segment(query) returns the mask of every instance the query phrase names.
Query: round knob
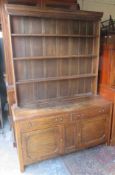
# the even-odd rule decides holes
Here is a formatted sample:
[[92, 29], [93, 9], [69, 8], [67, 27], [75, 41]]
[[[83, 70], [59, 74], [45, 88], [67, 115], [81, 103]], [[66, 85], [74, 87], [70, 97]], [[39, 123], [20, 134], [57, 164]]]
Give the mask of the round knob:
[[76, 116], [81, 117], [81, 115], [79, 114]]
[[60, 121], [63, 121], [63, 118], [60, 118]]
[[29, 123], [29, 127], [32, 127], [32, 123], [30, 121]]

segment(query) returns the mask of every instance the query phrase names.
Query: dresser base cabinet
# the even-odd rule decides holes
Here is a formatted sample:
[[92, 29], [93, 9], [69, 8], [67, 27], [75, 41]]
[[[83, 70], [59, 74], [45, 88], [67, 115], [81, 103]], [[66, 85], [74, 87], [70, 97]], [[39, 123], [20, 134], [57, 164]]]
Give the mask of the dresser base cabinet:
[[91, 99], [88, 99], [83, 102], [66, 105], [62, 107], [53, 108], [39, 109], [40, 110], [16, 108], [12, 107], [15, 129], [16, 139], [21, 171], [24, 171], [24, 166], [43, 160], [68, 153], [78, 150], [94, 146], [100, 144], [104, 143], [109, 144], [110, 137], [111, 117], [112, 106], [110, 102], [100, 98], [95, 98]]

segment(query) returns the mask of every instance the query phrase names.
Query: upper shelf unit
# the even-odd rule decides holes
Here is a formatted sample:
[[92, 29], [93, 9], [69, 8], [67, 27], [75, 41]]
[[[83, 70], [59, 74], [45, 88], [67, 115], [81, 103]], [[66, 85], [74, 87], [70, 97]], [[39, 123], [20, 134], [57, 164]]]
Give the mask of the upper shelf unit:
[[30, 107], [31, 103], [33, 107], [42, 102], [43, 107], [45, 102], [56, 101], [60, 99], [69, 99], [86, 96], [95, 95], [97, 92], [98, 62], [99, 60], [99, 51], [100, 21], [102, 14], [97, 12], [74, 11], [60, 10], [62, 11], [48, 9], [50, 10], [36, 8], [36, 7], [19, 6], [13, 5], [7, 5], [6, 9], [8, 16], [9, 38], [10, 60], [8, 68], [10, 67], [12, 71], [13, 84], [15, 88], [15, 100], [18, 106], [25, 107], [23, 106]]

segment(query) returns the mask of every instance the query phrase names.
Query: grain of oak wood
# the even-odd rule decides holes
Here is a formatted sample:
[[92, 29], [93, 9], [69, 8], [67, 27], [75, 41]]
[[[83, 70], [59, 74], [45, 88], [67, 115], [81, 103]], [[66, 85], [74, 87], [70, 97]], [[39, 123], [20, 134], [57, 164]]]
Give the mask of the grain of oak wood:
[[[6, 19], [7, 26], [7, 30], [5, 30], [5, 22], [2, 30], [9, 36], [9, 43], [8, 47], [12, 73], [12, 78], [11, 85], [13, 86], [14, 100], [16, 107], [12, 107], [13, 121], [20, 164], [21, 171], [23, 171], [25, 166], [32, 163], [52, 157], [75, 151], [81, 149], [97, 145], [103, 143], [109, 143], [110, 136], [111, 116], [111, 103], [96, 96], [97, 92], [97, 78], [98, 72], [99, 52], [100, 20], [103, 13], [65, 10], [41, 9], [34, 7], [10, 5], [6, 5], [5, 10], [4, 19]], [[5, 64], [9, 65], [7, 59]]]
[[110, 102], [103, 99], [99, 97], [86, 98], [83, 102], [79, 103], [74, 102], [71, 104], [66, 103], [64, 106], [60, 106], [52, 108], [36, 109], [30, 109], [18, 108], [14, 106], [12, 109], [13, 113], [13, 118], [15, 122], [15, 127], [17, 146], [20, 164], [20, 170], [23, 171], [25, 166], [35, 162], [39, 161], [67, 153], [97, 145], [103, 143], [109, 144], [110, 136], [111, 118], [112, 106]]

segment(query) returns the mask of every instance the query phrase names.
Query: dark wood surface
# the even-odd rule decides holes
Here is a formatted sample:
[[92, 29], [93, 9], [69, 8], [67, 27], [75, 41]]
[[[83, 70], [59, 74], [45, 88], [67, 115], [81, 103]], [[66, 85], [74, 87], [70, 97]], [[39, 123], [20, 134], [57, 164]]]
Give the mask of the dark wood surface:
[[[60, 10], [51, 8], [45, 9], [47, 8], [41, 8], [29, 6], [19, 5], [6, 4], [6, 7], [5, 7], [8, 13], [8, 14], [12, 15], [11, 14], [24, 16], [44, 17], [47, 18], [52, 17], [53, 14], [53, 19], [57, 18], [60, 19], [77, 19], [85, 21], [94, 21], [92, 20], [96, 21], [100, 21], [103, 14], [102, 12], [87, 11], [77, 10], [79, 11], [75, 10], [58, 9]], [[82, 31], [84, 30], [86, 29], [82, 29]], [[84, 17], [85, 14], [85, 19]]]
[[[98, 12], [93, 12], [64, 10], [42, 9], [38, 9], [37, 7], [33, 7], [17, 5], [6, 5], [6, 14], [7, 24], [10, 23], [10, 26], [7, 26], [7, 33], [9, 36], [9, 47], [8, 51], [10, 60], [6, 62], [10, 74], [9, 81], [9, 86], [11, 83], [14, 93], [9, 92], [10, 98], [14, 96], [14, 100], [9, 100], [10, 102], [15, 101], [19, 107], [41, 107], [53, 101], [55, 102], [60, 99], [62, 100], [64, 99], [82, 97], [89, 96], [97, 93], [98, 64], [99, 54], [99, 37], [100, 33], [99, 28], [99, 21], [103, 14]], [[9, 13], [9, 18], [7, 15]]]
[[17, 1], [13, 0], [8, 0], [6, 1], [10, 4], [18, 4], [25, 5], [38, 6], [44, 8], [42, 7], [47, 7], [60, 8], [64, 8], [68, 9], [70, 8], [79, 9], [77, 5], [77, 0], [62, 0], [64, 1], [58, 0], [15, 0]]
[[112, 126], [111, 133], [111, 140], [110, 144], [114, 146], [115, 144], [115, 58], [114, 60], [115, 54], [115, 36], [114, 34], [110, 34], [107, 36], [103, 36], [101, 41], [102, 41], [101, 45], [101, 49], [100, 66], [100, 76], [99, 87], [99, 91], [100, 95], [101, 95], [107, 99], [111, 100], [114, 104], [113, 109]]
[[45, 8], [54, 7], [52, 8], [65, 9], [63, 8], [68, 9], [72, 9], [77, 10], [77, 9], [79, 10], [80, 8], [78, 2], [77, 4], [77, 0], [63, 0], [63, 2], [60, 0], [1, 0], [0, 3], [0, 29], [1, 27], [1, 12], [3, 7], [1, 7], [5, 4], [15, 4], [22, 5], [35, 6], [43, 8], [43, 7]]
[[14, 107], [12, 108], [14, 121], [15, 121], [15, 128], [18, 153], [20, 164], [20, 170], [23, 171], [25, 166], [35, 162], [39, 161], [67, 153], [86, 148], [100, 144], [105, 143], [109, 144], [110, 138], [111, 117], [112, 107], [112, 103], [99, 97], [86, 98], [82, 101], [78, 103], [74, 102], [69, 104], [62, 105], [54, 108], [34, 109], [25, 109]]
[[115, 55], [115, 36], [114, 34], [110, 34], [110, 35], [102, 37], [101, 42], [101, 49], [100, 64], [100, 84], [103, 86], [111, 88], [115, 88], [115, 61], [114, 57]]

